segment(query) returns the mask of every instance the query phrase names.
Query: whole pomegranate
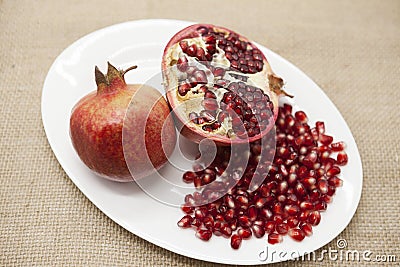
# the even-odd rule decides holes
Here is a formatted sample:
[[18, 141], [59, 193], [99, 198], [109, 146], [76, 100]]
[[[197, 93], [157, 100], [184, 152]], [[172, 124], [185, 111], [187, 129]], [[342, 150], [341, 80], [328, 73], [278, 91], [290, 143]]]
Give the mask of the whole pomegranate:
[[138, 84], [126, 84], [124, 77], [126, 72], [137, 67], [132, 67], [124, 71], [115, 69], [109, 62], [106, 76], [96, 66], [95, 75], [97, 90], [83, 97], [73, 108], [70, 120], [70, 134], [74, 148], [81, 159], [89, 168], [101, 176], [108, 179], [121, 182], [127, 182], [147, 176], [163, 166], [167, 161], [167, 157], [171, 155], [175, 147], [176, 139], [175, 126], [171, 117], [169, 107], [162, 95], [154, 88]]
[[273, 127], [278, 114], [278, 99], [280, 95], [288, 95], [282, 90], [283, 80], [272, 72], [271, 68], [266, 58], [253, 42], [242, 36], [228, 29], [208, 24], [195, 24], [184, 29], [174, 35], [165, 48], [162, 60], [163, 78], [167, 93], [167, 98], [178, 120], [183, 127], [181, 133], [197, 143], [206, 137], [213, 139], [217, 144], [224, 145], [252, 142], [266, 135]]

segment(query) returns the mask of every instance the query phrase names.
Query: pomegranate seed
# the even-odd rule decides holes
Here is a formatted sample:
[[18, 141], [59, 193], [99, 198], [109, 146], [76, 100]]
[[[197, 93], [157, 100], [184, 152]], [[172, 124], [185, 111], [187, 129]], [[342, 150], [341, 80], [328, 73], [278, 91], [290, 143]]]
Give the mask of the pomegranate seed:
[[324, 201], [318, 201], [318, 202], [314, 204], [315, 211], [316, 210], [321, 211], [325, 211], [327, 207], [327, 203]]
[[305, 210], [303, 211], [302, 211], [299, 215], [298, 219], [303, 222], [308, 220], [308, 219], [310, 212], [309, 210]]
[[306, 191], [304, 187], [301, 183], [297, 183], [295, 188], [296, 192], [297, 195], [301, 197], [305, 195], [306, 193]]
[[253, 226], [254, 225], [264, 226], [265, 223], [263, 219], [258, 219], [260, 220], [256, 220], [253, 222]]
[[219, 76], [221, 77], [225, 75], [225, 69], [217, 67], [216, 69], [215, 67], [214, 73], [213, 71], [214, 76]]
[[285, 147], [278, 147], [276, 153], [278, 154], [276, 155], [283, 158], [287, 158], [289, 155], [289, 149]]
[[322, 194], [326, 194], [328, 191], [328, 181], [324, 179], [320, 179], [318, 182], [318, 188]]
[[301, 166], [298, 170], [298, 174], [297, 172], [298, 177], [302, 179], [303, 178], [304, 178], [308, 175], [308, 171], [307, 167], [303, 166]]
[[231, 227], [227, 224], [223, 224], [222, 226], [221, 224], [220, 232], [221, 232], [223, 236], [228, 237], [230, 237], [232, 235], [232, 231]]
[[294, 228], [297, 227], [300, 221], [299, 220], [297, 217], [289, 217], [287, 220], [287, 224], [290, 228]]
[[328, 190], [326, 194], [326, 196], [332, 196], [334, 195], [336, 191], [336, 187], [334, 186], [328, 186]]
[[210, 110], [213, 111], [218, 109], [219, 107], [218, 103], [215, 99], [209, 98], [207, 98], [202, 101], [202, 105], [206, 110]]
[[325, 126], [324, 122], [320, 121], [317, 121], [316, 124], [316, 128], [319, 134], [324, 134], [325, 132]]
[[270, 233], [268, 236], [268, 243], [273, 244], [281, 243], [282, 241], [283, 240], [281, 235], [273, 233]]
[[216, 175], [214, 174], [206, 173], [201, 176], [202, 184], [204, 185], [208, 184], [212, 182], [216, 179]]
[[284, 212], [284, 211], [283, 207], [281, 203], [278, 202], [274, 204], [273, 209], [272, 209], [274, 214], [283, 214]]
[[278, 224], [276, 227], [276, 230], [279, 234], [284, 235], [286, 235], [288, 233], [289, 227], [286, 223], [280, 223], [282, 224]]
[[297, 177], [296, 173], [291, 173], [290, 175], [289, 173], [288, 182], [291, 186], [292, 185], [296, 183], [297, 181]]
[[288, 128], [293, 127], [295, 123], [295, 120], [293, 116], [291, 115], [289, 115], [285, 117], [285, 126]]
[[199, 189], [203, 184], [202, 178], [197, 176], [194, 178], [194, 185], [196, 189]]
[[253, 224], [252, 223], [249, 218], [250, 217], [245, 216], [241, 216], [238, 218], [238, 222], [241, 226], [245, 227], [249, 227]]
[[[210, 91], [206, 91], [204, 94], [204, 98], [209, 98], [216, 99], [217, 98], [215, 94], [214, 93]], [[214, 116], [213, 119], [215, 119]]]
[[258, 214], [258, 210], [257, 210], [256, 206], [253, 205], [249, 207], [248, 210], [248, 214], [249, 218], [251, 221], [255, 221], [257, 218]]
[[233, 220], [229, 222], [229, 227], [233, 230], [231, 231], [235, 231], [237, 229], [238, 225], [238, 221], [236, 218], [234, 219]]
[[267, 202], [267, 198], [262, 197], [258, 199], [255, 204], [258, 208], [262, 208]]
[[181, 72], [185, 72], [187, 70], [188, 66], [188, 61], [186, 57], [184, 56], [183, 56], [179, 58], [177, 63], [177, 67]]
[[284, 194], [286, 193], [288, 189], [288, 185], [287, 181], [283, 181], [278, 184], [278, 188], [277, 188], [279, 193]]
[[309, 214], [308, 218], [308, 222], [312, 225], [315, 226], [319, 224], [321, 219], [321, 216], [319, 211], [313, 211]]
[[339, 178], [335, 176], [328, 179], [328, 181], [329, 185], [337, 187], [341, 187], [343, 183], [343, 181]]
[[185, 216], [181, 218], [181, 219], [177, 224], [179, 227], [183, 228], [187, 228], [191, 227], [191, 226], [193, 219], [190, 215], [185, 215]]
[[321, 198], [321, 200], [326, 202], [327, 203], [331, 203], [332, 199], [332, 196], [327, 195], [323, 195]]
[[285, 210], [289, 215], [293, 216], [298, 214], [300, 210], [298, 206], [294, 205], [287, 205], [285, 206]]
[[300, 229], [293, 228], [295, 229], [290, 229], [288, 233], [289, 236], [294, 240], [299, 242], [303, 240], [305, 237], [305, 232]]
[[253, 233], [256, 238], [260, 238], [264, 236], [265, 235], [265, 231], [263, 227], [258, 225], [252, 225], [251, 228]]
[[234, 199], [232, 195], [226, 195], [224, 198], [225, 204], [230, 208], [234, 209], [236, 206]]
[[318, 200], [321, 194], [320, 191], [316, 188], [312, 190], [311, 189], [310, 195], [309, 193], [310, 199], [311, 201], [315, 201]]
[[271, 210], [267, 208], [264, 208], [260, 210], [259, 214], [261, 217], [267, 219], [265, 220], [269, 220], [272, 216], [273, 215]]
[[192, 214], [194, 209], [195, 208], [189, 205], [185, 205], [185, 204], [181, 206], [181, 210], [185, 213], [188, 214]]
[[184, 52], [188, 55], [192, 57], [194, 57], [196, 54], [197, 50], [197, 46], [195, 44], [191, 44], [193, 45], [188, 46], [186, 50]]
[[243, 239], [247, 239], [251, 237], [252, 235], [252, 231], [248, 228], [240, 228], [237, 230], [237, 234]]
[[319, 139], [319, 133], [317, 128], [311, 128], [310, 131], [312, 137], [314, 141], [318, 141]]
[[225, 220], [223, 215], [218, 213], [219, 214], [215, 215], [215, 220], [218, 221], [224, 221]]
[[214, 226], [212, 230], [213, 234], [217, 236], [222, 236], [222, 234], [220, 230], [221, 228], [221, 223], [222, 225], [221, 221], [216, 221], [214, 224]]
[[319, 140], [323, 145], [327, 145], [326, 146], [331, 144], [333, 140], [333, 138], [334, 137], [323, 134], [320, 134], [319, 139]]
[[235, 234], [231, 236], [231, 247], [234, 249], [239, 249], [240, 245], [241, 245], [242, 239], [239, 235]]
[[306, 236], [311, 236], [313, 233], [312, 229], [312, 225], [308, 223], [301, 223], [299, 226], [299, 228], [303, 231]]
[[186, 41], [180, 41], [179, 44], [182, 50], [182, 51], [186, 51], [186, 50], [188, 47], [188, 42]]
[[333, 151], [338, 152], [343, 151], [346, 147], [346, 146], [345, 142], [341, 141], [340, 142], [332, 143], [330, 146], [332, 150]]
[[341, 171], [339, 167], [337, 166], [332, 166], [331, 168], [326, 171], [327, 178], [328, 177], [332, 177], [339, 174]]
[[298, 200], [297, 196], [295, 194], [291, 193], [292, 194], [288, 194], [287, 197], [287, 203], [290, 204], [297, 204]]
[[308, 119], [305, 113], [306, 112], [301, 111], [297, 111], [295, 114], [295, 117], [299, 122], [304, 124], [308, 122]]
[[303, 160], [302, 163], [309, 168], [312, 168], [316, 162], [318, 158], [318, 154], [314, 151], [312, 151], [306, 155]]
[[228, 222], [229, 222], [235, 218], [235, 211], [234, 209], [230, 209], [228, 210], [227, 210], [224, 216], [224, 219]]
[[205, 52], [203, 48], [199, 47], [196, 52], [196, 55], [195, 55], [197, 59], [199, 59], [201, 61], [205, 61], [207, 60], [205, 56]]
[[195, 218], [200, 219], [198, 220], [203, 220], [206, 216], [206, 210], [202, 208], [199, 208], [194, 211]]
[[192, 220], [192, 221], [191, 225], [196, 228], [199, 228], [200, 227], [202, 223], [199, 219], [195, 218]]
[[185, 96], [191, 89], [191, 85], [188, 83], [183, 83], [179, 85], [178, 88], [178, 92], [181, 96]]
[[340, 151], [337, 156], [337, 158], [336, 163], [341, 166], [346, 165], [348, 162], [348, 157], [346, 153], [347, 152], [341, 151]]
[[283, 222], [283, 219], [281, 215], [277, 214], [278, 215], [274, 215], [273, 218], [272, 218], [275, 223], [275, 224], [279, 224]]
[[280, 108], [282, 113], [282, 114], [287, 115], [291, 115], [292, 111], [292, 106], [289, 104], [284, 103], [286, 104], [282, 105], [284, 106]]
[[185, 203], [189, 203], [188, 204], [193, 206], [194, 204], [195, 206], [195, 201], [193, 195], [189, 194], [187, 195], [186, 195], [184, 199]]
[[243, 205], [247, 205], [249, 202], [247, 197], [242, 195], [238, 195], [236, 198], [237, 202]]
[[198, 229], [196, 232], [196, 237], [197, 237], [202, 240], [207, 241], [211, 238], [212, 234], [213, 233], [209, 230], [202, 229]]
[[277, 201], [283, 203], [287, 202], [286, 201], [286, 196], [284, 195], [278, 195], [277, 197]]
[[309, 187], [316, 184], [316, 179], [313, 177], [307, 177], [302, 180], [303, 185], [304, 185], [308, 187]]
[[265, 232], [269, 234], [269, 233], [273, 233], [275, 230], [276, 223], [273, 221], [267, 221], [264, 226], [264, 228]]
[[214, 226], [214, 220], [212, 216], [208, 216], [203, 219], [203, 224], [205, 227], [206, 228], [210, 230], [212, 230], [212, 229]]

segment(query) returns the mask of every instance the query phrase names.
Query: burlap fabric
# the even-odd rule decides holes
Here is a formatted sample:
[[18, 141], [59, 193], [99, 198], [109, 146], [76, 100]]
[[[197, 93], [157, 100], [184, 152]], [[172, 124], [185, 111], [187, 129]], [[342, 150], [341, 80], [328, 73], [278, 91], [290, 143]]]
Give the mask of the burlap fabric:
[[[145, 241], [118, 226], [93, 205], [72, 183], [56, 160], [47, 141], [41, 120], [40, 103], [42, 86], [49, 67], [60, 52], [75, 40], [99, 28], [126, 21], [147, 18], [170, 18], [213, 23], [229, 27], [245, 34], [291, 61], [318, 83], [341, 111], [352, 131], [359, 147], [364, 167], [364, 185], [362, 198], [356, 214], [349, 226], [339, 237], [347, 240], [349, 249], [370, 250], [377, 254], [397, 254], [397, 267], [400, 261], [399, 197], [400, 187], [399, 147], [400, 65], [400, 1], [392, 1], [162, 1], [24, 1], [0, 0], [0, 112], [1, 116], [0, 165], [0, 266], [84, 266], [173, 266], [214, 265], [175, 254]], [[333, 266], [348, 265], [375, 266], [376, 263], [339, 262], [326, 259], [322, 262], [285, 262], [275, 266]], [[323, 248], [337, 246], [335, 240]]]

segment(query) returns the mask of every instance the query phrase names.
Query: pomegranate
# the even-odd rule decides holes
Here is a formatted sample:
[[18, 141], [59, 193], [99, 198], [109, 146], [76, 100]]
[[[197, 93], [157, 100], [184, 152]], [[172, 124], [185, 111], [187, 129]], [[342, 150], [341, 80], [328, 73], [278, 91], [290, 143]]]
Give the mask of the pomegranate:
[[259, 139], [272, 129], [278, 114], [278, 96], [287, 94], [282, 90], [283, 80], [274, 74], [266, 58], [253, 42], [242, 36], [228, 29], [208, 24], [196, 24], [188, 27], [175, 34], [165, 48], [162, 60], [163, 77], [168, 100], [182, 128], [181, 133], [193, 141], [198, 142], [205, 138], [210, 138], [220, 145], [225, 145], [251, 142]]
[[[258, 140], [250, 143], [250, 160], [241, 178], [236, 177], [235, 171], [227, 168], [228, 160], [237, 160], [230, 157], [232, 149], [237, 146], [219, 146], [214, 160], [209, 164], [198, 162], [193, 166], [194, 171], [189, 171], [183, 174], [183, 179], [186, 183], [201, 184], [194, 193], [186, 195], [182, 207], [185, 216], [177, 223], [180, 228], [208, 229], [202, 240], [209, 240], [212, 234], [229, 238], [232, 249], [239, 249], [243, 241], [252, 237], [260, 238], [264, 237], [269, 244], [277, 244], [282, 242], [284, 236], [288, 236], [294, 240], [300, 242], [307, 237], [313, 236], [313, 228], [318, 225], [322, 219], [322, 214], [327, 208], [337, 188], [344, 184], [340, 177], [341, 167], [350, 160], [344, 150], [346, 146], [342, 141], [333, 143], [333, 137], [325, 133], [325, 123], [319, 120], [314, 128], [309, 125], [307, 116], [304, 111], [298, 111], [293, 114], [291, 105], [284, 104], [279, 110], [276, 122], [276, 150], [272, 165], [265, 167], [263, 162], [255, 160], [265, 144]], [[262, 183], [254, 190], [251, 186], [251, 180], [256, 176], [262, 177]], [[225, 194], [225, 187], [238, 179], [240, 180]], [[211, 175], [214, 179], [204, 179]]]
[[[124, 77], [126, 72], [135, 68], [136, 66], [123, 70], [118, 70], [108, 62], [108, 71], [105, 76], [96, 66], [95, 71], [97, 91], [91, 92], [80, 100], [73, 108], [70, 120], [70, 136], [74, 147], [82, 161], [92, 170], [101, 176], [108, 179], [121, 182], [126, 182], [141, 178], [150, 174], [164, 165], [174, 149], [176, 136], [173, 120], [169, 115], [170, 111], [167, 102], [157, 90], [148, 86], [137, 84], [126, 84]], [[132, 175], [128, 166], [133, 164], [135, 171]], [[146, 151], [150, 160], [146, 160]], [[128, 164], [125, 155], [129, 156]], [[142, 134], [140, 128], [144, 129]]]

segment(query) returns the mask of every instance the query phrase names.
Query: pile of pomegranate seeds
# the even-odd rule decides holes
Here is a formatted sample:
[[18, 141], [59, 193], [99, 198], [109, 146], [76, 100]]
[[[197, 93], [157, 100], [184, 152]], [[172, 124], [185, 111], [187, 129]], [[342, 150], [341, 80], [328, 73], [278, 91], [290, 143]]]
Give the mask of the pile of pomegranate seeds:
[[[196, 188], [204, 187], [192, 194], [186, 195], [182, 210], [186, 215], [177, 223], [179, 227], [195, 229], [197, 238], [207, 241], [214, 235], [229, 238], [232, 249], [239, 249], [243, 239], [248, 239], [252, 237], [261, 238], [267, 235], [268, 243], [272, 244], [281, 243], [285, 234], [297, 241], [301, 241], [307, 236], [312, 236], [313, 226], [317, 226], [321, 219], [321, 212], [326, 210], [337, 188], [342, 185], [342, 180], [338, 177], [341, 171], [340, 166], [346, 165], [348, 160], [344, 142], [333, 142], [333, 138], [325, 133], [325, 125], [320, 120], [312, 129], [308, 124], [307, 115], [302, 111], [298, 111], [292, 114], [292, 105], [284, 104], [279, 110], [279, 114], [276, 123], [276, 150], [273, 163], [263, 167], [262, 159], [260, 159], [261, 147], [258, 141], [250, 144], [251, 155], [246, 169], [240, 173], [235, 170], [231, 171], [226, 168], [231, 155], [230, 147], [219, 147], [214, 161], [204, 169], [202, 165], [196, 164], [191, 171], [184, 173], [183, 180], [188, 183], [194, 183]], [[256, 176], [265, 178], [261, 185], [255, 190], [249, 190], [250, 181]], [[226, 195], [223, 190], [230, 185], [230, 189]]]

